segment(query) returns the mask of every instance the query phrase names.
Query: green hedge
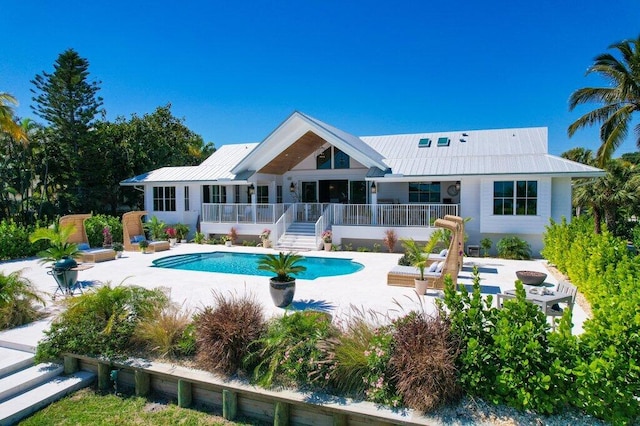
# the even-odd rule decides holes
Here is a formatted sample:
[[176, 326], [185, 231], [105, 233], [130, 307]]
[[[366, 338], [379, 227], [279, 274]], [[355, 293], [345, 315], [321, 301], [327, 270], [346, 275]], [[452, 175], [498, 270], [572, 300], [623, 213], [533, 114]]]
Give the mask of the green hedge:
[[40, 251], [46, 248], [47, 243], [42, 241], [34, 244], [29, 243], [29, 235], [35, 228], [18, 224], [12, 220], [5, 220], [0, 221], [0, 260], [6, 260], [31, 257]]
[[572, 402], [589, 413], [617, 424], [632, 423], [640, 414], [640, 313], [640, 258], [629, 252], [626, 243], [605, 230], [600, 234], [594, 234], [592, 224], [584, 220], [576, 220], [570, 224], [564, 220], [560, 223], [553, 222], [547, 227], [543, 255], [569, 277], [591, 304], [593, 316], [584, 326], [584, 333], [577, 338], [579, 355], [572, 367], [575, 385], [572, 389]]
[[89, 242], [91, 247], [101, 247], [103, 244], [103, 230], [105, 226], [109, 227], [113, 238], [113, 242], [123, 242], [123, 231], [122, 224], [119, 218], [117, 217], [99, 214], [86, 219], [85, 224], [85, 228]]

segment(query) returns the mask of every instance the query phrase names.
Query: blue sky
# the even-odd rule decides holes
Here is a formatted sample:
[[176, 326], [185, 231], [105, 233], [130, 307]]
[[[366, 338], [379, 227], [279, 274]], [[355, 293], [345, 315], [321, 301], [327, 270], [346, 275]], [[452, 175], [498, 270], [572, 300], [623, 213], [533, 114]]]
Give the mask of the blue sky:
[[[4, 0], [0, 12], [0, 24], [4, 37], [0, 54], [0, 89], [19, 98], [18, 116], [31, 117], [31, 81], [37, 73], [53, 71], [53, 64], [60, 53], [71, 47], [90, 62], [90, 78], [100, 81], [108, 119], [152, 112], [157, 107], [171, 102], [174, 115], [185, 118], [188, 127], [219, 147], [224, 144], [261, 141], [295, 109], [359, 136], [421, 132], [539, 126], [549, 127], [549, 152], [557, 155], [577, 145], [596, 150], [599, 145], [597, 129], [581, 131], [569, 140], [566, 127], [591, 107], [568, 112], [568, 98], [575, 89], [606, 84], [595, 76], [584, 77], [588, 65], [613, 42], [640, 36], [640, 6], [636, 0], [592, 1], [426, 1], [371, 2], [345, 1], [134, 1], [122, 2]], [[632, 135], [615, 155], [636, 150]]]

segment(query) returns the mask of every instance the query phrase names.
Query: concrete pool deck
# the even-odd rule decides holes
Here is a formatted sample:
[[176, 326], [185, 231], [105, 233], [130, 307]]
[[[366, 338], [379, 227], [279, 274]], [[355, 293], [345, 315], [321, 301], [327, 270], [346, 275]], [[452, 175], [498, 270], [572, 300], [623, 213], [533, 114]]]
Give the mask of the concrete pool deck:
[[[147, 288], [165, 287], [169, 290], [171, 299], [187, 308], [195, 310], [213, 304], [212, 291], [228, 294], [242, 295], [246, 293], [253, 294], [264, 307], [265, 316], [280, 315], [285, 311], [272, 305], [267, 277], [181, 270], [151, 267], [153, 260], [172, 255], [219, 251], [253, 253], [277, 253], [276, 250], [256, 247], [189, 244], [180, 244], [168, 251], [150, 254], [143, 254], [139, 252], [124, 252], [122, 258], [95, 264], [90, 269], [79, 272], [78, 278], [85, 290], [103, 283], [138, 285]], [[339, 276], [318, 278], [314, 280], [297, 279], [296, 292], [293, 305], [295, 309], [316, 309], [329, 312], [336, 318], [345, 318], [353, 312], [353, 307], [363, 311], [373, 311], [383, 316], [395, 317], [422, 306], [427, 312], [435, 312], [435, 291], [420, 300], [412, 288], [387, 286], [387, 274], [396, 264], [401, 254], [377, 253], [309, 251], [300, 254], [307, 256], [347, 258], [363, 264], [365, 268], [352, 274]], [[478, 258], [464, 257], [464, 269], [460, 274], [458, 283], [472, 285], [472, 266], [477, 265], [480, 271], [482, 290], [484, 294], [495, 294], [515, 287], [516, 270], [533, 270], [547, 273], [546, 286], [557, 285], [557, 279], [546, 267], [546, 262], [541, 260], [521, 261], [490, 258]], [[48, 294], [46, 298], [48, 307], [52, 308], [51, 297], [57, 287], [53, 278], [47, 274], [47, 268], [35, 259], [0, 262], [0, 271], [6, 274], [18, 270], [23, 270], [23, 276], [31, 280], [39, 290]], [[574, 333], [581, 333], [586, 314], [579, 305], [575, 304], [573, 317]]]

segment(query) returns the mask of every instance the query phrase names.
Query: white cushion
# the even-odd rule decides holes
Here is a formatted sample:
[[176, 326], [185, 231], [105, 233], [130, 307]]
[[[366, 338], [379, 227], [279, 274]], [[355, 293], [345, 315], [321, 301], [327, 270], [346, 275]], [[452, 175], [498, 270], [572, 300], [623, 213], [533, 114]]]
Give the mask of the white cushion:
[[433, 262], [428, 269], [427, 272], [435, 272], [438, 265], [438, 262]]
[[443, 249], [439, 254], [439, 256], [446, 257], [448, 253], [448, 250], [447, 249]]
[[445, 262], [443, 260], [441, 263], [440, 261], [437, 265], [435, 272], [438, 273], [442, 272], [443, 267]]

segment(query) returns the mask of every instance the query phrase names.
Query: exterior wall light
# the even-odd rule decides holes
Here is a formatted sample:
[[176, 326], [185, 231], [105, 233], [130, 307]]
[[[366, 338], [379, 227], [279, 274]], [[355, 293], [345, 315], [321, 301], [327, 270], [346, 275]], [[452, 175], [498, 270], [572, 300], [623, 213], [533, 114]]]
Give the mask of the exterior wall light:
[[253, 184], [252, 183], [249, 187], [249, 194], [252, 195], [255, 193], [255, 188]]
[[371, 193], [375, 194], [376, 192], [377, 194], [377, 188], [375, 182], [372, 182], [371, 187]]
[[293, 181], [290, 185], [290, 192], [295, 192], [296, 190], [295, 182], [294, 184]]

